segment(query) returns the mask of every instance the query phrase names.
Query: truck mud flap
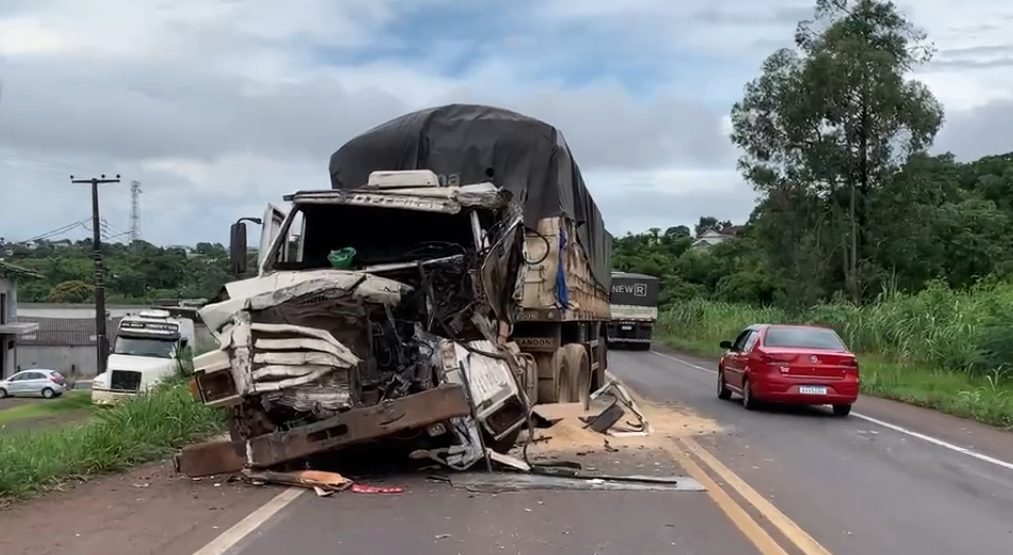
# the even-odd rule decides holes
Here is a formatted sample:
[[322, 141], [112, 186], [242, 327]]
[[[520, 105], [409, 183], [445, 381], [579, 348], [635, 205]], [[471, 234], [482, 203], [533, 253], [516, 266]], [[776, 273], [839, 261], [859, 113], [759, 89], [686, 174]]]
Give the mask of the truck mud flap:
[[286, 431], [267, 434], [249, 439], [246, 446], [247, 464], [252, 467], [268, 467], [357, 443], [427, 426], [470, 414], [470, 408], [464, 387], [457, 385], [445, 385], [439, 387], [367, 407], [350, 410], [332, 418]]

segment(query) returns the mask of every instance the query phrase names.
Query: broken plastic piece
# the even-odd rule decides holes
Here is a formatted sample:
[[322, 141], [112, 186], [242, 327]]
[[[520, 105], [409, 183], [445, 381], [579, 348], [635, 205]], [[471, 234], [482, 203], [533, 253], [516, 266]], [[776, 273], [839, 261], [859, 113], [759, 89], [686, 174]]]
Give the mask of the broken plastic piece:
[[501, 465], [525, 472], [531, 472], [531, 466], [524, 461], [512, 456], [496, 452], [491, 449], [487, 449], [488, 456], [493, 461]]
[[611, 396], [615, 401], [601, 416], [608, 412], [617, 403], [634, 414], [639, 422], [630, 425], [632, 429], [617, 430], [612, 428], [615, 424], [606, 428], [607, 434], [615, 437], [636, 436], [648, 435], [653, 429], [645, 415], [640, 410], [635, 401], [622, 384], [613, 379], [590, 395], [591, 402], [604, 395]]
[[618, 401], [615, 401], [603, 411], [597, 415], [589, 418], [587, 422], [588, 426], [597, 433], [605, 433], [619, 421], [625, 413]]

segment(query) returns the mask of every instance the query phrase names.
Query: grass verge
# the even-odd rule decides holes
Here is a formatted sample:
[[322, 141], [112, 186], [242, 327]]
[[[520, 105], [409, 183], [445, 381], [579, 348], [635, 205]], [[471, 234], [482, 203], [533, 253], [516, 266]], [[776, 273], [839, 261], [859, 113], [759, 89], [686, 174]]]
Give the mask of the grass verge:
[[224, 427], [219, 413], [194, 400], [187, 388], [177, 380], [159, 386], [147, 394], [95, 412], [91, 418], [82, 424], [33, 431], [29, 430], [0, 436], [0, 499], [11, 500], [101, 473], [117, 470], [164, 457], [192, 441], [220, 432]]
[[36, 403], [22, 405], [0, 410], [0, 426], [16, 421], [40, 419], [68, 412], [82, 412], [94, 410], [90, 398], [90, 391], [72, 391], [66, 393], [57, 399], [40, 401]]
[[[1013, 431], [1013, 380], [997, 372], [985, 375], [930, 369], [922, 365], [900, 363], [872, 355], [859, 354], [862, 371], [862, 393], [899, 401], [971, 419], [1008, 430]], [[723, 339], [734, 339], [734, 337], [717, 337], [710, 339], [677, 337], [662, 328], [660, 340], [666, 345], [690, 353], [717, 359], [724, 352], [717, 344]]]

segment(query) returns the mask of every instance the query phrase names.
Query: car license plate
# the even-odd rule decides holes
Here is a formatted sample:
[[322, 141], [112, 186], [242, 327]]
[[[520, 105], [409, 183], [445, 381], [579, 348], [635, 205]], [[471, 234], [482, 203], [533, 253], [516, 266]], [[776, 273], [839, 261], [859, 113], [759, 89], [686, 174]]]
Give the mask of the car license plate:
[[632, 330], [632, 326], [630, 325], [625, 325], [621, 326], [621, 328], [622, 331], [630, 331]]
[[812, 395], [827, 395], [827, 387], [823, 386], [799, 386], [799, 394]]

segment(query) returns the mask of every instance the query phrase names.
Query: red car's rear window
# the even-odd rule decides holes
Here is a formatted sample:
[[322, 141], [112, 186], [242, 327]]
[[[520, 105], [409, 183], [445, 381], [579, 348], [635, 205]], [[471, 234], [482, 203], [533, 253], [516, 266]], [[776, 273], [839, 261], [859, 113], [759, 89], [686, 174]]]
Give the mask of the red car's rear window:
[[826, 350], [848, 350], [844, 344], [835, 332], [826, 329], [795, 327], [772, 327], [767, 329], [763, 342], [765, 346], [774, 347], [797, 348], [808, 348]]

